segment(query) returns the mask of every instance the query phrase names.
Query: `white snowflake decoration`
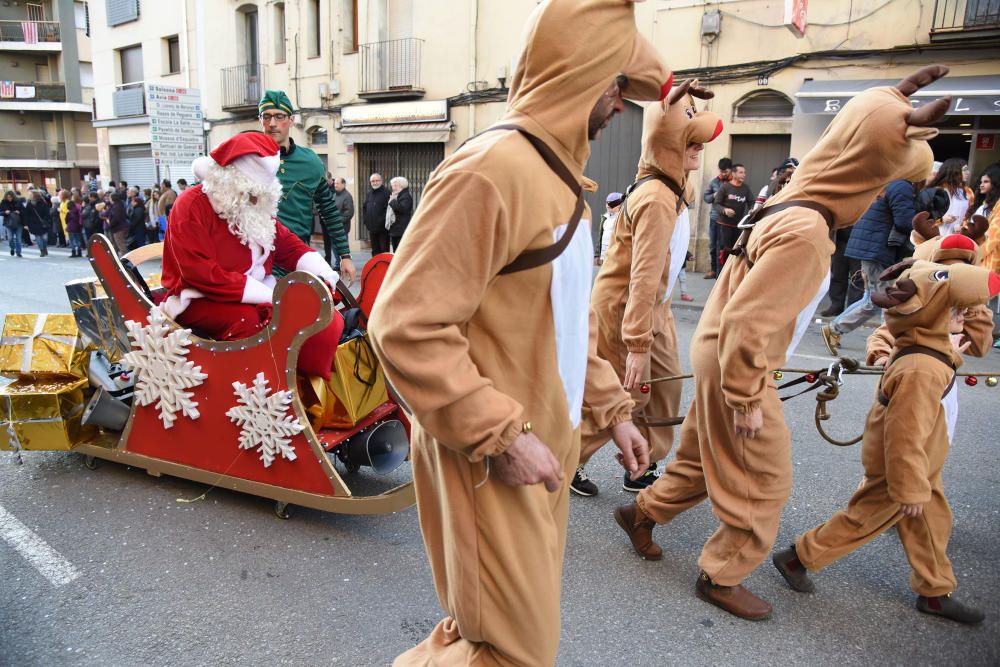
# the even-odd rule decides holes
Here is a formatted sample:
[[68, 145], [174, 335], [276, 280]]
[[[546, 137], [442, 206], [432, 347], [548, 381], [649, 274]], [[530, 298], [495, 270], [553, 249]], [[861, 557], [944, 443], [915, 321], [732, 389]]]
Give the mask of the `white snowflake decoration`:
[[262, 372], [256, 375], [251, 388], [240, 382], [232, 382], [239, 404], [229, 409], [225, 414], [241, 428], [240, 447], [248, 450], [256, 447], [260, 453], [264, 466], [269, 468], [278, 454], [290, 462], [296, 459], [294, 447], [289, 444], [291, 438], [304, 430], [304, 425], [295, 417], [286, 413], [292, 402], [292, 391], [277, 391], [269, 394], [268, 381]]
[[142, 407], [155, 402], [165, 429], [171, 428], [179, 412], [193, 420], [199, 419], [198, 402], [191, 400], [193, 393], [185, 390], [202, 384], [208, 375], [200, 371], [201, 367], [187, 360], [191, 331], [173, 327], [159, 307], [155, 306], [150, 310], [149, 323], [144, 326], [133, 320], [125, 321], [129, 336], [134, 344], [132, 350], [123, 357], [123, 365], [137, 371], [134, 398]]

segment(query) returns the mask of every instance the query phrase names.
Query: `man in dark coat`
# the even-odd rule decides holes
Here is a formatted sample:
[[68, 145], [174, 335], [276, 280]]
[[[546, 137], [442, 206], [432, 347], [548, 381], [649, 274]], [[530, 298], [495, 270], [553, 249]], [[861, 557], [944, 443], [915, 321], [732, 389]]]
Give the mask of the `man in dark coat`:
[[862, 298], [854, 303], [821, 330], [830, 354], [837, 355], [842, 335], [854, 330], [881, 310], [871, 299], [872, 292], [884, 290], [889, 285], [879, 280], [880, 274], [887, 268], [903, 258], [898, 257], [897, 248], [890, 244], [890, 236], [895, 228], [898, 237], [908, 239], [912, 229], [912, 221], [915, 214], [915, 193], [913, 184], [904, 180], [898, 180], [890, 183], [853, 228], [845, 252], [846, 256], [860, 261], [865, 288]]
[[40, 252], [40, 258], [48, 255], [47, 249], [48, 245], [47, 238], [51, 228], [49, 204], [38, 190], [33, 190], [31, 196], [31, 200], [25, 205], [24, 218], [27, 229], [34, 238]]
[[[338, 177], [333, 180], [333, 197], [335, 205], [340, 213], [342, 223], [345, 233], [349, 237], [352, 221], [355, 214], [355, 206], [353, 198], [351, 194], [347, 189], [346, 179]], [[332, 241], [329, 235], [324, 228], [324, 250], [326, 261], [331, 263], [331, 255]], [[339, 256], [336, 261], [333, 265], [335, 270], [339, 272], [340, 268]]]
[[373, 255], [389, 251], [389, 234], [385, 227], [385, 223], [390, 193], [384, 184], [381, 174], [373, 173], [370, 178], [371, 190], [366, 197], [363, 206], [363, 221], [370, 234]]
[[108, 216], [107, 231], [111, 238], [116, 250], [119, 255], [123, 255], [128, 251], [127, 242], [127, 238], [129, 230], [129, 223], [123, 199], [123, 195], [116, 191], [111, 194], [111, 205], [109, 209]]
[[409, 189], [407, 180], [403, 177], [394, 177], [390, 182], [392, 191], [388, 204], [394, 213], [392, 223], [388, 230], [392, 251], [397, 251], [404, 233], [412, 217], [414, 208], [412, 195]]

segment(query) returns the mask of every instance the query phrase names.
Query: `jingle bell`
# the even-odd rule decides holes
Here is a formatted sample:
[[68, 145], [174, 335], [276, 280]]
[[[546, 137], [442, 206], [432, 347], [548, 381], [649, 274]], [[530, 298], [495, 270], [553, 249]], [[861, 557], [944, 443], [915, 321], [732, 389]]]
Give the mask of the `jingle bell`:
[[810, 383], [814, 383], [816, 381], [817, 377], [815, 374], [811, 373], [805, 375], [805, 378], [806, 382]]
[[965, 383], [969, 386], [976, 386], [978, 383], [978, 378], [975, 376], [969, 376], [965, 378]]
[[644, 383], [642, 384], [641, 384], [639, 389], [642, 394], [646, 394], [650, 393], [651, 389], [650, 385], [648, 383]]
[[986, 382], [987, 386], [992, 388], [997, 386], [998, 384], [998, 378], [994, 376], [987, 377]]
[[780, 371], [774, 371], [773, 375], [774, 379], [774, 380], [779, 381], [784, 378], [783, 377], [783, 373]]

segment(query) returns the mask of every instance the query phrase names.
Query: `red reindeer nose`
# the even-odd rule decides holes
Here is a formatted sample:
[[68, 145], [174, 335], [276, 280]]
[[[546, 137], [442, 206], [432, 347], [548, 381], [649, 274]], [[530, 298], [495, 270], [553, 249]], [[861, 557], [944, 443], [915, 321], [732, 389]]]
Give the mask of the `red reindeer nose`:
[[990, 274], [989, 281], [989, 288], [991, 297], [997, 296], [1000, 292], [1000, 275], [994, 272]]
[[718, 137], [722, 133], [723, 129], [723, 123], [721, 119], [717, 123], [717, 125], [713, 134], [709, 141], [711, 141]]
[[665, 99], [670, 92], [673, 85], [674, 76], [672, 71], [668, 79], [661, 88], [660, 96], [659, 100], [661, 101]]

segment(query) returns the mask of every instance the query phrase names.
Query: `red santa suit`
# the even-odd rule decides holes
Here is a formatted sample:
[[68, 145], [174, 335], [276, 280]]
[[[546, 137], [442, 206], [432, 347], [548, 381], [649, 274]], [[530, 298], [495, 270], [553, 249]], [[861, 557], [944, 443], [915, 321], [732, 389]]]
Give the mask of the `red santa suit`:
[[[207, 158], [198, 158], [193, 169], [203, 183], [185, 190], [175, 201], [165, 237], [161, 281], [167, 292], [161, 304], [166, 314], [203, 336], [217, 340], [235, 340], [253, 336], [270, 323], [275, 279], [272, 272], [275, 265], [287, 271], [302, 270], [309, 272], [335, 286], [339, 277], [326, 261], [272, 216], [281, 190], [275, 175], [279, 164], [279, 145], [263, 133], [243, 133], [224, 142]], [[308, 339], [300, 351], [297, 368], [305, 373], [329, 379], [334, 354], [344, 326], [342, 317], [334, 312], [334, 320], [327, 328]]]

